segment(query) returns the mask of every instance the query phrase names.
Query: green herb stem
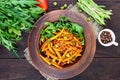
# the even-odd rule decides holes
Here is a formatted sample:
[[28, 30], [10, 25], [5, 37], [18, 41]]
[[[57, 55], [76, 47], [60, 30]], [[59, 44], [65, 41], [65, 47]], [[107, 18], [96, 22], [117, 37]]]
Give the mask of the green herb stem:
[[0, 44], [1, 44], [8, 49], [8, 50], [14, 52], [12, 53], [18, 57], [19, 55], [18, 56], [17, 51], [14, 45], [17, 44], [15, 43], [22, 39], [21, 34], [22, 31], [28, 31], [32, 28], [34, 23], [40, 16], [43, 12], [43, 10], [35, 5], [39, 3], [34, 0], [0, 0]]

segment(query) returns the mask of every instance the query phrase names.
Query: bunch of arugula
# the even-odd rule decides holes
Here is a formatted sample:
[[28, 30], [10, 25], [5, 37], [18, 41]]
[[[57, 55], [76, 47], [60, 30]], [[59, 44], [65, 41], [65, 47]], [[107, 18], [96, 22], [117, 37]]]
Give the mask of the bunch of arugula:
[[104, 6], [98, 5], [92, 0], [78, 0], [77, 5], [77, 6], [81, 12], [81, 9], [83, 11], [89, 15], [91, 17], [100, 25], [105, 25], [105, 21], [106, 19], [110, 19], [110, 17], [111, 13], [112, 15], [111, 10], [107, 10], [103, 9], [106, 7]]
[[21, 40], [22, 36], [21, 38], [21, 31], [29, 31], [33, 25], [36, 19], [38, 19], [43, 12], [43, 10], [35, 5], [39, 3], [36, 2], [36, 0], [0, 0], [0, 44], [1, 44], [8, 49], [8, 50], [13, 52], [13, 54], [17, 56], [18, 57], [19, 57], [18, 53], [15, 47], [13, 46], [15, 45], [17, 41]]
[[83, 46], [85, 42], [84, 38], [82, 25], [81, 27], [80, 25], [76, 23], [70, 22], [68, 17], [62, 16], [60, 16], [59, 21], [51, 22], [45, 22], [45, 25], [48, 26], [44, 29], [43, 29], [40, 31], [41, 35], [40, 41], [43, 42], [44, 42], [45, 39], [48, 38], [55, 36], [53, 33], [60, 29], [62, 29], [64, 27], [66, 27], [64, 28], [70, 31], [70, 32], [76, 36], [81, 38], [82, 42], [82, 44]]

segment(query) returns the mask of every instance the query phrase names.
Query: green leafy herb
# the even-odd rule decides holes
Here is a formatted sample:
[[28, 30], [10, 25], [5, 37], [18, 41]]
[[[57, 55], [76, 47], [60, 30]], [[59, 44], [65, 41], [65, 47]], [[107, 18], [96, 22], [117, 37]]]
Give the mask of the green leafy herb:
[[36, 2], [36, 0], [0, 0], [0, 44], [1, 44], [8, 49], [8, 50], [14, 52], [12, 53], [18, 57], [20, 56], [17, 53], [17, 51], [15, 47], [14, 48], [14, 44], [16, 44], [16, 42], [22, 39], [21, 36], [21, 31], [29, 31], [33, 25], [36, 19], [38, 19], [43, 12], [43, 10], [35, 5], [39, 3]]
[[105, 25], [105, 21], [106, 19], [110, 19], [110, 17], [111, 13], [112, 15], [111, 10], [105, 10], [104, 8], [105, 6], [98, 5], [92, 0], [78, 0], [77, 5], [79, 9], [83, 11], [89, 15], [100, 25]]
[[57, 28], [52, 24], [54, 23], [49, 22], [45, 22], [45, 26], [46, 24], [47, 28], [43, 29], [40, 31], [42, 35], [40, 40], [43, 41], [47, 38], [49, 38], [53, 36], [54, 36], [53, 32], [56, 32]]
[[85, 42], [83, 34], [83, 29], [79, 24], [75, 23], [71, 23], [72, 25], [70, 30], [73, 34], [77, 34], [77, 36], [79, 36], [82, 40], [82, 44], [83, 46]]
[[[62, 29], [64, 26], [66, 30], [67, 28], [70, 32], [78, 37], [80, 37], [82, 41], [82, 45], [84, 45], [85, 41], [84, 38], [82, 25], [81, 27], [80, 25], [76, 23], [70, 22], [68, 17], [62, 16], [60, 16], [59, 19], [59, 21], [54, 22], [50, 23], [52, 22], [45, 22], [45, 24], [47, 27], [46, 28], [41, 30], [40, 33], [41, 33], [41, 37], [40, 41], [44, 42], [43, 41], [47, 38], [51, 38], [49, 37], [55, 36], [54, 33], [55, 32], [59, 29]], [[63, 37], [66, 38], [67, 40], [67, 37]]]

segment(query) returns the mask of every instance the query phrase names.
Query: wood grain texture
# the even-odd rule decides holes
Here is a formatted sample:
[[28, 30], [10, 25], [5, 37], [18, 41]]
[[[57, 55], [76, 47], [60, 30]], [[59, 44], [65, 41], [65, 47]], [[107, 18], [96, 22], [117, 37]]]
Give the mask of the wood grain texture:
[[[69, 80], [120, 80], [120, 75], [119, 77], [120, 71], [120, 58], [94, 58], [94, 59], [91, 65], [81, 74], [70, 79], [66, 79]], [[45, 80], [41, 74], [39, 74], [39, 72], [33, 68], [31, 64], [30, 64], [24, 59], [19, 59], [21, 60], [15, 59], [0, 59], [0, 80]]]
[[92, 63], [86, 70], [87, 71], [85, 71], [81, 74], [73, 78], [69, 79], [70, 80], [120, 80], [120, 75], [119, 77], [120, 71], [120, 67], [119, 69], [120, 65], [120, 58], [94, 58], [93, 62]]
[[23, 59], [0, 59], [0, 80], [45, 80], [43, 76], [40, 75], [42, 74], [38, 74], [40, 73], [30, 64], [29, 64], [27, 60]]

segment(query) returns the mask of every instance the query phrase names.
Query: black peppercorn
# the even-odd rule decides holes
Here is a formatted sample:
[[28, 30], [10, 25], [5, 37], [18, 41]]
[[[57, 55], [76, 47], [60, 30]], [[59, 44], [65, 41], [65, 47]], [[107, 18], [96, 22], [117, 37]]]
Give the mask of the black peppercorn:
[[102, 43], [106, 44], [112, 41], [112, 37], [110, 33], [111, 32], [105, 31], [104, 30], [100, 36]]

